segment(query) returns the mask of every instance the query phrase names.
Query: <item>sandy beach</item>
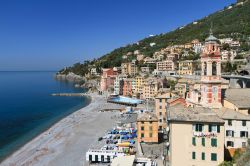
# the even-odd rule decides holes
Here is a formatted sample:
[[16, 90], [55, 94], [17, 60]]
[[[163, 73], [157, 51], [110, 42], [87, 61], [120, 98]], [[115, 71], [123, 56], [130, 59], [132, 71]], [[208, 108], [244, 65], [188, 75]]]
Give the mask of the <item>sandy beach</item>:
[[114, 112], [99, 112], [100, 107], [106, 103], [106, 101], [103, 97], [91, 94], [92, 99], [91, 103], [87, 106], [81, 109], [66, 117], [54, 125], [49, 129], [25, 145], [6, 159], [0, 164], [2, 166], [60, 166], [80, 166], [84, 165], [85, 159], [85, 154], [97, 139], [105, 133], [105, 131], [111, 128], [115, 125], [115, 121], [111, 119], [113, 115], [119, 114]]

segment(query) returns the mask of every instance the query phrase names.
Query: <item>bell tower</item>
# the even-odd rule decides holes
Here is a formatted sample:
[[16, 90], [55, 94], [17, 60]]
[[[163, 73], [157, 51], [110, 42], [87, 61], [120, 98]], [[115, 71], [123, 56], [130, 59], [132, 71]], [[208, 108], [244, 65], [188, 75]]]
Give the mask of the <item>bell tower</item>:
[[200, 104], [205, 107], [214, 108], [220, 108], [222, 107], [221, 100], [221, 81], [222, 83], [221, 76], [221, 60], [219, 43], [217, 38], [213, 36], [213, 33], [211, 28], [209, 37], [205, 40], [205, 46], [203, 50], [202, 49], [201, 60], [201, 66], [202, 70], [201, 77], [201, 100]]

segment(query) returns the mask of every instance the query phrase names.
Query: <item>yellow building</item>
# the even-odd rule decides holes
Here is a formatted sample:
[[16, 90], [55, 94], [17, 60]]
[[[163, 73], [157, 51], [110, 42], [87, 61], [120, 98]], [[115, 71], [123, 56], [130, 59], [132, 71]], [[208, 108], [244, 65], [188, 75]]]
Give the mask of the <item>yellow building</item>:
[[131, 75], [136, 75], [137, 73], [137, 65], [136, 67], [135, 63], [122, 63], [121, 66], [122, 70], [122, 74]]
[[224, 121], [217, 116], [217, 114], [209, 109], [201, 107], [191, 108], [185, 107], [180, 104], [176, 104], [178, 105], [171, 106], [169, 110], [170, 114], [168, 121], [169, 127], [169, 131], [168, 156], [170, 161], [170, 165], [173, 166], [216, 166], [224, 161], [224, 141], [225, 137], [224, 132]]
[[158, 91], [158, 84], [157, 80], [151, 79], [147, 79], [144, 84], [143, 89], [143, 95], [142, 93], [143, 99], [146, 99], [151, 100], [155, 99], [156, 96]]
[[225, 98], [223, 102], [223, 106], [226, 108], [228, 108], [239, 112], [246, 115], [250, 115], [250, 89], [248, 88], [243, 88], [241, 89], [227, 89], [225, 92]]
[[184, 61], [179, 61], [179, 67], [178, 74], [181, 75], [192, 75], [194, 71], [193, 66], [193, 61], [191, 60], [188, 60]]
[[167, 129], [166, 128], [166, 126], [167, 122], [166, 124], [167, 112], [167, 101], [170, 97], [170, 93], [166, 93], [168, 94], [158, 95], [155, 99], [155, 109], [156, 115], [158, 118], [159, 130]]
[[138, 77], [135, 77], [135, 94], [136, 92], [135, 96], [139, 96], [140, 97], [143, 93], [143, 87], [145, 82], [144, 77], [140, 76], [136, 76]]
[[150, 112], [146, 112], [138, 115], [137, 124], [137, 128], [138, 142], [153, 143], [158, 143], [158, 120], [156, 115]]

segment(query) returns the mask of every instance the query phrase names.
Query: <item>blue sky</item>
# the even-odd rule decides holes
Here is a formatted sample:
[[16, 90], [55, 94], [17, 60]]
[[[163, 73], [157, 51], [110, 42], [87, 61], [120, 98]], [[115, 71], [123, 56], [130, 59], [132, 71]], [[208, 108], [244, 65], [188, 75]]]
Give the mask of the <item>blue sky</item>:
[[118, 47], [137, 41], [151, 34], [157, 34], [169, 31], [212, 13], [223, 8], [223, 7], [235, 2], [235, 0], [177, 0], [173, 1], [167, 0], [0, 0], [0, 70], [56, 70], [72, 64], [103, 55]]

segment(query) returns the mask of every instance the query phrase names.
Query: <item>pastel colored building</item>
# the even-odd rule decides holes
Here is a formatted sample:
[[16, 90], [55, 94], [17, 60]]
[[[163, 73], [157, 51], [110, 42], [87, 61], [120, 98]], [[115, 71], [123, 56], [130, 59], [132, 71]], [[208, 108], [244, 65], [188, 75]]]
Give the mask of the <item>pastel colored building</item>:
[[158, 143], [158, 120], [156, 115], [150, 112], [146, 112], [139, 114], [137, 120], [137, 135], [138, 141], [139, 143], [143, 142], [148, 143]]
[[114, 81], [116, 77], [117, 73], [117, 71], [116, 71], [111, 68], [106, 68], [102, 70], [101, 80], [100, 85], [100, 91], [107, 91], [108, 89], [109, 88], [114, 86]]
[[170, 115], [168, 119], [169, 141], [167, 144], [169, 149], [167, 150], [170, 164], [170, 166], [180, 166], [185, 165], [194, 166], [216, 166], [224, 161], [224, 140], [225, 136], [224, 131], [224, 121], [221, 119], [213, 112], [210, 109], [201, 107], [193, 108], [184, 107], [182, 104], [176, 104], [178, 105], [171, 106], [169, 110]]
[[174, 69], [174, 62], [170, 60], [166, 60], [166, 61], [157, 62], [156, 69], [158, 71], [173, 71]]
[[194, 71], [193, 65], [193, 61], [191, 60], [187, 60], [185, 61], [179, 61], [178, 74], [181, 75], [192, 75]]
[[167, 104], [168, 106], [167, 100], [170, 99], [170, 93], [165, 94], [156, 96], [155, 101], [155, 111], [156, 115], [158, 118], [158, 122], [159, 130], [162, 131], [162, 130], [167, 128], [166, 127], [167, 122], [166, 124], [167, 114]]

